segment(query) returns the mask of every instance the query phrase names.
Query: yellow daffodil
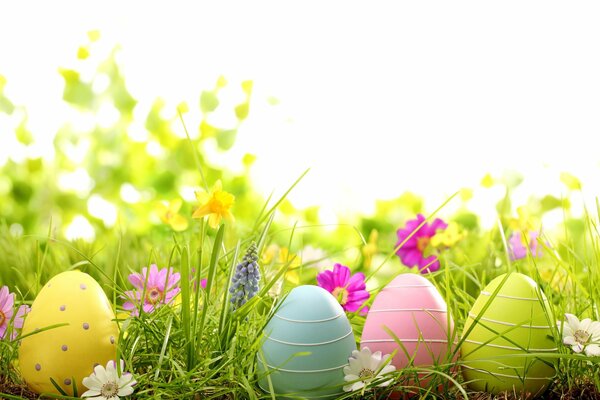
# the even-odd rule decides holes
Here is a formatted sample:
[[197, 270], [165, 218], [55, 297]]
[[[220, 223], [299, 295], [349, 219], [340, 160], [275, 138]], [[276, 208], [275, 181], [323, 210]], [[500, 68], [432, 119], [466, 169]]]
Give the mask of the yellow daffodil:
[[196, 197], [201, 206], [193, 213], [193, 218], [201, 218], [208, 215], [209, 217], [208, 222], [211, 227], [216, 229], [219, 225], [222, 218], [231, 221], [235, 220], [230, 210], [234, 203], [235, 199], [233, 195], [222, 190], [222, 185], [220, 180], [217, 180], [210, 193], [202, 192], [196, 192]]
[[378, 237], [378, 231], [374, 229], [370, 232], [368, 243], [362, 247], [362, 252], [364, 259], [363, 263], [365, 268], [369, 268], [371, 266], [373, 257], [378, 251], [377, 243]]
[[157, 203], [157, 209], [158, 213], [163, 223], [170, 225], [173, 230], [178, 231], [182, 231], [188, 228], [188, 220], [184, 217], [178, 213], [182, 205], [182, 199], [174, 199], [167, 205], [163, 203]]
[[445, 247], [443, 248], [448, 248], [453, 246], [465, 237], [466, 234], [460, 227], [457, 223], [452, 221], [453, 222], [449, 222], [448, 227], [444, 230], [437, 233], [432, 237], [430, 243], [433, 247], [438, 248]]

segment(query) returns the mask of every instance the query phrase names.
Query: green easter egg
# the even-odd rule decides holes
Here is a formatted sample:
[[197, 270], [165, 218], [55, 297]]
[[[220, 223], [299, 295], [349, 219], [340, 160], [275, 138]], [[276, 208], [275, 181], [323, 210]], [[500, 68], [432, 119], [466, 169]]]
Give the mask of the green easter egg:
[[554, 377], [555, 372], [552, 359], [543, 357], [543, 353], [551, 353], [557, 350], [552, 334], [548, 300], [531, 278], [519, 273], [502, 274], [490, 282], [479, 295], [468, 315], [463, 332], [464, 341], [461, 347], [463, 376], [471, 389], [496, 394], [505, 391], [524, 393], [534, 396], [542, 394]]

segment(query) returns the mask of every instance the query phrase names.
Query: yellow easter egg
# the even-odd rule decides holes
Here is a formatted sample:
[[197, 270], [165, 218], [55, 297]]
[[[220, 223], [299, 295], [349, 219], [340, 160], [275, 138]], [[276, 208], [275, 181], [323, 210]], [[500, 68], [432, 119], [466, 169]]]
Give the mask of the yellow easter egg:
[[[73, 395], [73, 383], [77, 387], [79, 395], [87, 390], [82, 383], [83, 378], [91, 374], [95, 365], [105, 365], [110, 360], [116, 359], [116, 347], [118, 336], [118, 326], [110, 302], [99, 284], [88, 274], [78, 271], [68, 271], [56, 275], [44, 286], [35, 299], [24, 323], [22, 335], [32, 334], [22, 339], [19, 350], [19, 363], [21, 375], [33, 391], [40, 393], [51, 393], [60, 394], [51, 382], [51, 378], [69, 395]], [[54, 328], [45, 329], [56, 325], [62, 325]]]

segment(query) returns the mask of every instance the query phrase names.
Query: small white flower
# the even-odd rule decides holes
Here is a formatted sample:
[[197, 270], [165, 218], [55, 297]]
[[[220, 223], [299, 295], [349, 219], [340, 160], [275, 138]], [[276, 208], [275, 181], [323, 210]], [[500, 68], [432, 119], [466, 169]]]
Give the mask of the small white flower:
[[566, 313], [565, 315], [567, 322], [562, 324], [562, 338], [565, 345], [571, 346], [572, 350], [577, 353], [584, 351], [587, 356], [600, 356], [600, 322], [594, 321], [588, 318], [584, 319], [581, 322], [575, 315]]
[[96, 366], [93, 373], [89, 376], [84, 378], [82, 382], [89, 390], [82, 394], [82, 397], [87, 397], [99, 400], [118, 400], [122, 397], [131, 395], [134, 391], [133, 386], [137, 383], [132, 374], [124, 372], [124, 362], [120, 359], [120, 363], [122, 375], [120, 377], [118, 374], [115, 361], [112, 360], [107, 363], [106, 368], [101, 365]]
[[[345, 381], [352, 383], [343, 387], [344, 391], [348, 392], [362, 389], [364, 387], [379, 376], [395, 370], [395, 366], [388, 364], [391, 359], [389, 355], [382, 356], [382, 352], [378, 351], [372, 354], [368, 347], [364, 347], [361, 351], [355, 350], [352, 353], [352, 357], [349, 358], [349, 366], [344, 367]], [[391, 383], [393, 379], [389, 379], [377, 385], [381, 387], [387, 386]]]

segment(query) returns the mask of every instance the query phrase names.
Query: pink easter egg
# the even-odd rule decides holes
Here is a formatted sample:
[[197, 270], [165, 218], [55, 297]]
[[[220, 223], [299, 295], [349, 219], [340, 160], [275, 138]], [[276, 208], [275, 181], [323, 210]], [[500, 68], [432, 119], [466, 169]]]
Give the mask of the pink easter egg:
[[[425, 278], [419, 275], [407, 273], [399, 275], [391, 282], [376, 296], [365, 322], [361, 339], [361, 347], [368, 347], [372, 352], [380, 351], [384, 354], [390, 354], [398, 350], [391, 363], [398, 369], [402, 369], [410, 365], [410, 358], [414, 367], [427, 367], [448, 362], [448, 353], [454, 350], [454, 323], [448, 312], [446, 303], [435, 287]], [[428, 380], [420, 380], [420, 385], [425, 385]], [[385, 328], [389, 329], [397, 338], [387, 332]], [[402, 343], [404, 349], [398, 344], [397, 339]]]

